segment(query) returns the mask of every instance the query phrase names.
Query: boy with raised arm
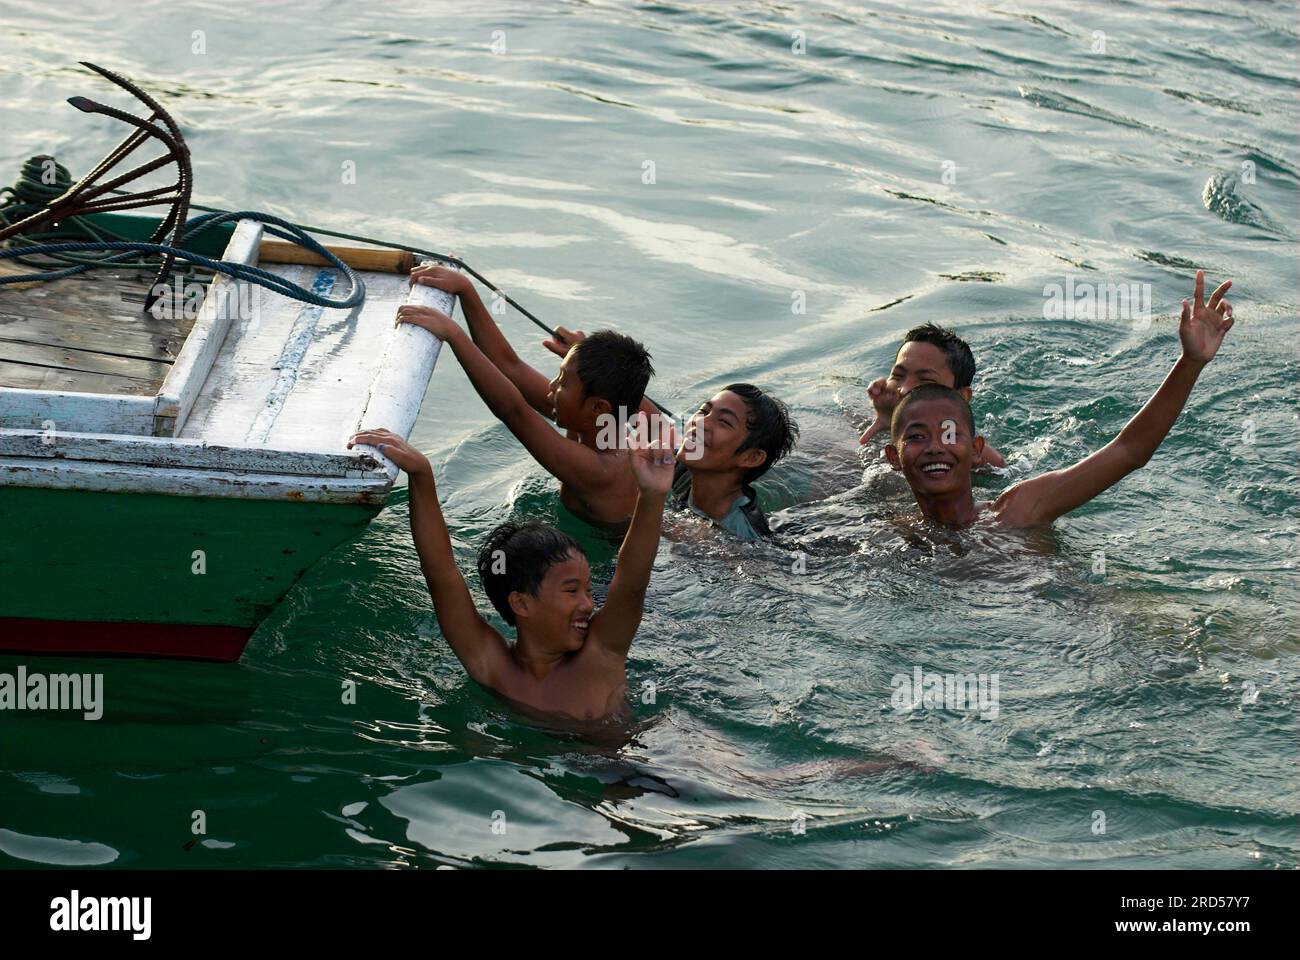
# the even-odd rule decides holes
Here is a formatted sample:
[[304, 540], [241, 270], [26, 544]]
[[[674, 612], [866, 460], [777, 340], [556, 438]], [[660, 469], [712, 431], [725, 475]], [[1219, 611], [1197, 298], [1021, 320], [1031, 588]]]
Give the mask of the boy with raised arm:
[[644, 600], [659, 541], [663, 507], [673, 474], [674, 448], [671, 424], [650, 423], [643, 418], [626, 440], [626, 466], [639, 493], [603, 608], [593, 609], [590, 569], [583, 550], [572, 538], [541, 522], [505, 523], [489, 534], [476, 562], [486, 593], [504, 620], [517, 628], [517, 640], [512, 646], [479, 613], [455, 560], [428, 459], [391, 431], [379, 428], [358, 432], [348, 444], [371, 444], [409, 475], [411, 531], [441, 631], [471, 678], [507, 699], [537, 712], [596, 722], [627, 711], [625, 660], [643, 614]]
[[[599, 331], [568, 350], [557, 376], [551, 380], [519, 359], [499, 330], [466, 276], [445, 267], [423, 266], [412, 272], [411, 279], [458, 295], [469, 327], [469, 337], [457, 324], [436, 309], [405, 304], [397, 311], [397, 321], [423, 326], [450, 345], [482, 400], [519, 440], [539, 464], [560, 481], [560, 499], [573, 514], [596, 526], [621, 533], [632, 513], [639, 496], [619, 440], [624, 426], [636, 416], [653, 369], [648, 351], [631, 337], [611, 331]], [[566, 432], [558, 434], [549, 420]]]
[[[745, 541], [771, 535], [751, 484], [793, 449], [799, 431], [783, 402], [750, 384], [732, 384], [703, 404], [687, 425], [672, 488], [672, 506], [691, 512]], [[558, 407], [554, 408], [545, 392], [549, 384], [544, 375], [520, 359], [497, 326], [468, 277], [447, 267], [427, 265], [414, 269], [410, 279], [458, 296], [474, 342], [537, 412], [560, 421]], [[561, 378], [575, 351], [581, 356], [592, 340], [608, 336], [608, 332], [589, 335], [560, 326], [542, 345], [562, 359]], [[641, 398], [639, 410], [647, 416], [657, 416], [656, 406], [647, 398]]]
[[1223, 298], [1233, 281], [1226, 281], [1204, 302], [1204, 272], [1197, 271], [1192, 306], [1184, 299], [1179, 325], [1182, 354], [1156, 393], [1110, 444], [1072, 466], [1037, 476], [1013, 485], [992, 502], [975, 502], [969, 475], [985, 442], [976, 433], [969, 404], [961, 393], [939, 384], [922, 385], [901, 396], [893, 414], [887, 457], [894, 468], [903, 472], [925, 517], [948, 526], [964, 527], [985, 519], [1019, 528], [1048, 523], [1085, 503], [1147, 463], [1175, 423], [1200, 372], [1213, 359], [1233, 321], [1231, 304]]
[[[889, 376], [876, 379], [867, 389], [875, 411], [875, 420], [860, 437], [859, 444], [866, 444], [878, 433], [889, 429], [894, 410], [901, 397], [913, 389], [924, 384], [937, 383], [957, 390], [968, 404], [972, 395], [972, 384], [976, 369], [975, 359], [969, 345], [955, 333], [931, 322], [913, 328], [906, 333], [897, 353]], [[1005, 459], [991, 445], [985, 444], [974, 466], [1004, 467]]]
[[[699, 407], [686, 424], [673, 481], [671, 504], [677, 509], [688, 511], [746, 542], [771, 536], [771, 530], [757, 500], [752, 484], [792, 451], [800, 431], [784, 402], [750, 383], [729, 384]], [[543, 345], [560, 357], [587, 336], [581, 330], [570, 331], [560, 325]], [[655, 411], [652, 400], [644, 399], [641, 410], [649, 416]]]

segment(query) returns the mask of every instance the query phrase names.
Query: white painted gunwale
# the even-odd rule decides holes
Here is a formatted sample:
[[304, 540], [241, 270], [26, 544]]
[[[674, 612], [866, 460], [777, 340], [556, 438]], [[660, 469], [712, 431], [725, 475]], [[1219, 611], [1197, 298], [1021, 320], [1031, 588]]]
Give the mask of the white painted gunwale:
[[[355, 429], [384, 427], [408, 439], [416, 420], [443, 342], [423, 328], [410, 324], [400, 324], [392, 331], [377, 374]], [[406, 303], [431, 307], [452, 317], [456, 299], [453, 294], [425, 285], [411, 285]], [[400, 469], [375, 448], [362, 444], [355, 447], [381, 462], [391, 481], [396, 482]]]
[[[231, 307], [232, 295], [237, 294], [240, 282], [219, 273], [210, 283], [196, 321], [156, 397], [154, 432], [174, 436], [179, 434], [209, 374], [231, 328], [234, 311]], [[222, 257], [222, 261], [249, 266], [257, 264], [264, 225], [249, 218], [238, 221]]]
[[96, 492], [129, 493], [199, 497], [211, 499], [246, 499], [330, 503], [357, 503], [383, 505], [391, 489], [391, 482], [386, 474], [374, 479], [329, 478], [211, 470], [147, 467], [140, 465], [88, 461], [72, 462], [42, 458], [7, 457], [0, 461], [0, 486]]
[[226, 470], [238, 473], [262, 473], [329, 478], [381, 479], [388, 475], [377, 459], [358, 451], [334, 454], [221, 445], [193, 439], [149, 437], [125, 437], [121, 435], [0, 428], [0, 464], [8, 457], [47, 460], [84, 461], [131, 464], [155, 468]]

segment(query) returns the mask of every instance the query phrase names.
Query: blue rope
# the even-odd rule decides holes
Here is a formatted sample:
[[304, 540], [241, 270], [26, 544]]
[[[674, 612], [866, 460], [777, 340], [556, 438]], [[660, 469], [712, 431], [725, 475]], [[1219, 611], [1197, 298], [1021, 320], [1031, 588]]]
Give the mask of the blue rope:
[[233, 220], [252, 219], [262, 222], [267, 233], [298, 244], [319, 255], [349, 279], [350, 293], [345, 299], [332, 299], [315, 293], [261, 268], [217, 260], [183, 249], [164, 244], [129, 241], [76, 241], [40, 244], [0, 250], [0, 260], [36, 255], [98, 251], [124, 251], [118, 255], [93, 263], [84, 263], [49, 272], [17, 275], [0, 274], [0, 285], [24, 282], [57, 280], [79, 274], [88, 270], [123, 262], [143, 254], [171, 255], [177, 259], [229, 277], [259, 285], [297, 301], [324, 308], [351, 309], [364, 302], [365, 286], [360, 277], [331, 251], [291, 222], [260, 212], [241, 211], [237, 212], [205, 214], [188, 220], [182, 241], [190, 240], [213, 227]]

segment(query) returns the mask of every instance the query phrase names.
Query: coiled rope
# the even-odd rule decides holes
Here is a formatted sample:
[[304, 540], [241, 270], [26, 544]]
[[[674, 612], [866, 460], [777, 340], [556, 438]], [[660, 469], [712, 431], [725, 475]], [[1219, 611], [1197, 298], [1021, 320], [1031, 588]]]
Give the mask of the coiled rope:
[[187, 221], [183, 239], [189, 241], [216, 225], [242, 219], [253, 219], [262, 223], [268, 233], [295, 243], [314, 252], [347, 277], [350, 284], [349, 296], [339, 299], [322, 296], [269, 271], [257, 267], [218, 260], [172, 245], [129, 240], [63, 241], [0, 250], [0, 260], [44, 254], [53, 255], [83, 252], [106, 252], [121, 251], [120, 255], [78, 263], [60, 269], [38, 273], [0, 275], [0, 285], [22, 282], [47, 281], [65, 278], [99, 267], [118, 264], [143, 254], [172, 255], [178, 260], [239, 280], [257, 284], [292, 299], [323, 308], [350, 309], [362, 304], [365, 294], [364, 283], [348, 265], [296, 225], [267, 213], [252, 211], [206, 213]]

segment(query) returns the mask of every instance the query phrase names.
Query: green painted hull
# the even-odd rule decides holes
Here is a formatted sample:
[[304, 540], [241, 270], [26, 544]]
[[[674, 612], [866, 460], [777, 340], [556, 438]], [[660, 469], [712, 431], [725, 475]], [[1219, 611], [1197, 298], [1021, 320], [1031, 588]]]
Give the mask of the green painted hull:
[[[375, 504], [325, 504], [279, 500], [224, 499], [7, 487], [0, 489], [0, 620], [10, 619], [10, 635], [16, 620], [228, 627], [250, 634], [312, 564], [339, 545], [357, 537], [382, 507]], [[0, 636], [0, 648], [41, 649], [12, 636]]]

